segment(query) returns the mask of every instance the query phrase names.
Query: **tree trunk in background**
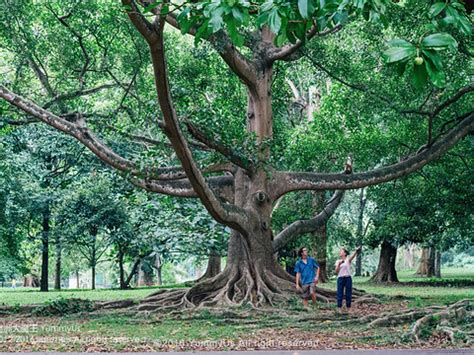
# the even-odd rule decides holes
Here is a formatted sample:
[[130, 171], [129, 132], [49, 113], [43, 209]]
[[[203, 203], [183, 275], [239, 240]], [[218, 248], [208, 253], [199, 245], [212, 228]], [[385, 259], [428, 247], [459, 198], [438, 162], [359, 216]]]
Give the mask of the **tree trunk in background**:
[[41, 271], [40, 290], [43, 292], [48, 292], [48, 279], [49, 257], [49, 242], [50, 220], [50, 209], [49, 202], [46, 202], [46, 206], [44, 208], [42, 215], [42, 262]]
[[327, 228], [325, 224], [323, 227], [312, 233], [313, 237], [313, 249], [315, 252], [315, 258], [320, 266], [320, 276], [319, 280], [322, 284], [328, 281], [327, 266]]
[[435, 250], [435, 264], [434, 271], [435, 277], [440, 278], [441, 278], [441, 253], [439, 250]]
[[119, 288], [122, 289], [127, 289], [128, 287], [125, 282], [124, 260], [124, 253], [120, 250], [118, 254], [119, 274]]
[[79, 289], [80, 287], [79, 272], [79, 270], [76, 270], [76, 288]]
[[139, 267], [138, 276], [137, 286], [149, 286], [153, 285], [153, 269], [147, 265], [146, 265], [144, 261], [142, 260]]
[[389, 283], [394, 282], [399, 282], [396, 271], [395, 267], [397, 248], [392, 246], [389, 242], [383, 241], [381, 246], [381, 250], [379, 262], [378, 267], [376, 273], [372, 276], [371, 281], [384, 283], [387, 282]]
[[[363, 222], [364, 212], [367, 200], [365, 196], [365, 190], [363, 187], [360, 192], [359, 206], [358, 225], [357, 223], [356, 239], [359, 241], [358, 246], [362, 246], [362, 240], [364, 232], [363, 230], [364, 228]], [[355, 276], [362, 276], [362, 251], [356, 255], [355, 272]]]
[[155, 283], [159, 286], [163, 285], [162, 284], [162, 264], [161, 259], [159, 254], [156, 254], [155, 257], [155, 265], [157, 282]]
[[209, 256], [206, 270], [205, 273], [196, 281], [202, 281], [202, 280], [211, 278], [217, 275], [221, 272], [221, 257], [216, 251], [212, 250], [211, 249]]
[[55, 267], [55, 278], [54, 289], [59, 290], [61, 289], [61, 267], [62, 249], [59, 235], [56, 236], [55, 247], [55, 256], [56, 260]]
[[94, 235], [94, 244], [92, 245], [91, 260], [91, 264], [90, 262], [92, 272], [91, 289], [94, 290], [95, 290], [96, 286], [96, 267], [97, 263], [96, 256], [97, 252], [96, 249], [96, 245], [95, 241], [96, 235]]
[[[322, 227], [312, 233], [312, 249], [315, 258], [320, 266], [320, 277], [319, 282], [324, 283], [328, 281], [327, 266], [327, 226], [325, 223]], [[325, 192], [313, 192], [313, 207], [317, 213], [321, 212], [324, 208], [325, 204]]]
[[429, 277], [433, 277], [435, 274], [435, 249], [432, 247], [422, 248], [422, 253], [419, 267], [416, 273], [417, 275]]
[[95, 263], [92, 267], [92, 281], [91, 279], [92, 284], [91, 289], [94, 290], [96, 289], [96, 285], [95, 281], [96, 275], [96, 267]]

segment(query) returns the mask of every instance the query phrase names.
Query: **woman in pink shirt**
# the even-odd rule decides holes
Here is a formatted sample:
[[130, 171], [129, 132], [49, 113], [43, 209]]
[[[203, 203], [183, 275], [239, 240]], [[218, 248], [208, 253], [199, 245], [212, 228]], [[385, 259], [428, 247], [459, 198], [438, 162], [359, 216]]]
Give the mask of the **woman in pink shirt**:
[[349, 253], [346, 249], [342, 248], [339, 254], [341, 259], [336, 262], [337, 286], [337, 305], [338, 309], [342, 308], [343, 299], [345, 293], [346, 307], [348, 310], [351, 307], [352, 291], [351, 262], [360, 251], [361, 249], [359, 246], [349, 258]]

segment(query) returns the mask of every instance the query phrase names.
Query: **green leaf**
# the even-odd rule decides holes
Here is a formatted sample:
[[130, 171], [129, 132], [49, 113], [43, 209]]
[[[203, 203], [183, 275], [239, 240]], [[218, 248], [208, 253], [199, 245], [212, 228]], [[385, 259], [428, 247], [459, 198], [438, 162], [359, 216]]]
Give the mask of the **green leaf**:
[[392, 63], [406, 60], [416, 55], [416, 47], [410, 43], [404, 40], [400, 39], [396, 39], [389, 42], [389, 48], [383, 52], [382, 57], [386, 63]]
[[428, 76], [427, 71], [424, 64], [422, 65], [414, 65], [413, 68], [413, 78], [412, 78], [414, 86], [418, 89], [420, 89], [426, 84]]
[[463, 16], [458, 19], [459, 28], [465, 35], [470, 35], [472, 32], [472, 25], [469, 20], [469, 19], [464, 16]]
[[279, 31], [281, 27], [281, 18], [276, 8], [274, 8], [269, 14], [268, 20], [270, 28], [271, 29], [273, 33], [278, 34]]
[[145, 7], [143, 11], [146, 13], [147, 12], [149, 12], [158, 6], [161, 2], [162, 1], [155, 1]]
[[457, 42], [450, 34], [444, 33], [436, 33], [426, 37], [422, 40], [421, 45], [424, 48], [431, 48], [439, 50], [450, 48], [454, 49], [457, 48]]
[[447, 4], [442, 2], [438, 2], [434, 4], [430, 7], [429, 14], [430, 17], [434, 17], [438, 15], [445, 9], [446, 5]]
[[302, 18], [307, 19], [309, 16], [309, 0], [298, 0], [298, 8], [299, 12], [302, 17]]
[[426, 70], [431, 81], [434, 85], [441, 88], [445, 86], [446, 84], [446, 80], [444, 72], [436, 67], [429, 57], [425, 57], [425, 59], [424, 63], [426, 67]]
[[242, 35], [238, 32], [238, 29], [235, 20], [232, 18], [226, 22], [227, 27], [228, 31], [233, 43], [237, 46], [239, 47], [243, 45], [244, 41], [244, 39]]
[[246, 22], [246, 18], [244, 13], [239, 9], [235, 7], [233, 8], [232, 9], [232, 14], [235, 19], [241, 23], [242, 23]]
[[429, 50], [423, 49], [422, 52], [423, 53], [425, 57], [429, 58], [434, 65], [438, 70], [442, 70], [443, 68], [442, 62], [441, 58], [437, 52], [433, 50]]

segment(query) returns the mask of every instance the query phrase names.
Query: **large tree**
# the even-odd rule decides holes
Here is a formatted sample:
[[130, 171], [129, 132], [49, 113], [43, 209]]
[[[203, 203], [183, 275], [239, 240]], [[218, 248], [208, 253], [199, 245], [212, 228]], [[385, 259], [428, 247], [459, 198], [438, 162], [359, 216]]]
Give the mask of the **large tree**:
[[[388, 24], [392, 15], [395, 23], [385, 34], [397, 33], [399, 20], [411, 13], [427, 13], [431, 2], [406, 2], [399, 6], [387, 1], [260, 1], [252, 3], [245, 1], [203, 1], [178, 3], [122, 0], [123, 9], [91, 3], [76, 7], [48, 3], [50, 12], [37, 20], [45, 28], [59, 28], [55, 34], [77, 44], [68, 61], [62, 62], [59, 70], [50, 64], [49, 69], [62, 73], [64, 82], [79, 79], [76, 91], [56, 92], [54, 103], [81, 97], [107, 88], [104, 81], [114, 76], [107, 52], [107, 43], [112, 43], [111, 52], [116, 48], [115, 30], [99, 32], [107, 25], [121, 21], [123, 10], [149, 48], [159, 109], [159, 118], [144, 120], [141, 132], [150, 132], [152, 124], [167, 137], [179, 165], [162, 167], [163, 161], [151, 155], [148, 161], [131, 159], [119, 144], [107, 143], [91, 131], [90, 113], [83, 110], [100, 107], [91, 103], [77, 104], [73, 113], [62, 113], [59, 105], [34, 103], [4, 85], [0, 86], [0, 97], [33, 118], [74, 137], [110, 166], [122, 172], [135, 185], [153, 192], [199, 199], [214, 219], [232, 229], [226, 268], [216, 277], [200, 282], [188, 290], [156, 295], [155, 301], [169, 306], [250, 302], [259, 305], [287, 299], [287, 291], [294, 288], [293, 279], [275, 262], [274, 253], [297, 236], [321, 228], [337, 207], [345, 190], [383, 183], [411, 173], [439, 157], [473, 130], [474, 122], [472, 107], [466, 107], [466, 97], [474, 88], [467, 78], [458, 76], [445, 90], [429, 90], [426, 101], [419, 93], [406, 89], [412, 95], [405, 98], [417, 108], [395, 106], [392, 99], [359, 85], [352, 87], [385, 104], [393, 119], [415, 118], [418, 130], [410, 143], [424, 141], [423, 146], [395, 161], [394, 154], [375, 157], [368, 171], [354, 172], [349, 158], [342, 172], [285, 171], [293, 165], [279, 162], [284, 145], [278, 145], [279, 122], [274, 110], [272, 83], [278, 79], [274, 74], [282, 61], [293, 62], [300, 60], [311, 39], [324, 46], [324, 37], [341, 35], [340, 40], [351, 41], [341, 33], [346, 27], [360, 32], [365, 30], [358, 16]], [[206, 41], [219, 55], [244, 88], [247, 105], [235, 108], [246, 124], [234, 125], [229, 116], [220, 117], [235, 139], [233, 147], [223, 133], [220, 139], [194, 123], [198, 121], [213, 123], [205, 117], [216, 113], [183, 109], [182, 102], [187, 101], [170, 82], [170, 73], [177, 71], [166, 51], [174, 44], [182, 44], [174, 32], [164, 30], [175, 27], [199, 41]], [[428, 79], [437, 86], [446, 86], [440, 53], [456, 46], [456, 39], [440, 32], [443, 28], [430, 28], [427, 36], [425, 26], [408, 24], [415, 44], [402, 40], [393, 41], [385, 54], [386, 62], [396, 64], [414, 76], [416, 86], [421, 87]], [[288, 193], [301, 190], [337, 190], [322, 211], [312, 218], [296, 221], [274, 236], [272, 230], [272, 209], [277, 200]], [[130, 112], [134, 107], [124, 107], [124, 100], [132, 94], [139, 76], [142, 84], [150, 74], [139, 66], [129, 84], [116, 80], [116, 85], [124, 89], [124, 95], [112, 118], [120, 111]], [[202, 155], [213, 150], [221, 155], [221, 164], [203, 165]], [[124, 129], [122, 135], [149, 144], [163, 144], [147, 136], [131, 134]], [[468, 20], [460, 7], [455, 5], [458, 22], [450, 22], [462, 30]], [[371, 124], [382, 131], [392, 123], [374, 114]], [[124, 42], [133, 43], [144, 62], [142, 43], [131, 33]], [[350, 134], [351, 117], [341, 116], [342, 136]], [[102, 14], [101, 22], [92, 25], [88, 16], [92, 13]], [[454, 66], [466, 60], [459, 54], [449, 61]], [[236, 148], [239, 139], [252, 142], [244, 149]], [[15, 7], [8, 1], [3, 13], [9, 15]], [[115, 52], [116, 65], [123, 65], [123, 59]], [[102, 50], [105, 54], [94, 62], [91, 58]], [[319, 134], [330, 134], [334, 126], [329, 126]], [[442, 10], [430, 14], [441, 20]], [[38, 32], [38, 23], [33, 23], [32, 30]], [[466, 35], [458, 33], [462, 45]], [[36, 11], [25, 10], [29, 18]], [[136, 109], [136, 115], [149, 101]], [[21, 32], [26, 28], [20, 27], [13, 30]], [[208, 102], [214, 97], [203, 95]], [[45, 72], [48, 64], [38, 70]], [[377, 67], [371, 75], [378, 76]], [[84, 63], [78, 69], [76, 61]], [[66, 69], [73, 66], [72, 75]], [[58, 90], [65, 87], [58, 82]], [[324, 298], [325, 290], [318, 293]], [[98, 84], [87, 88], [88, 83]], [[173, 96], [183, 100], [174, 101]]]

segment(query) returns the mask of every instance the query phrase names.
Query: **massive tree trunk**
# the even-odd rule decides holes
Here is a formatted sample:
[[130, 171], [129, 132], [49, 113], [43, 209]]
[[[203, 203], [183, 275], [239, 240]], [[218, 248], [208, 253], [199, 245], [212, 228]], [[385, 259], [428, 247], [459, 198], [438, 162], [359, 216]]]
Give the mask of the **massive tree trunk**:
[[395, 282], [399, 282], [396, 271], [395, 267], [397, 248], [393, 246], [387, 241], [383, 241], [381, 246], [381, 250], [379, 262], [378, 267], [376, 273], [372, 276], [371, 281], [378, 282], [388, 283]]
[[54, 289], [56, 290], [60, 290], [61, 288], [61, 266], [62, 252], [62, 248], [59, 234], [56, 235], [55, 248], [55, 278]]
[[[139, 309], [157, 309], [157, 302], [165, 307], [192, 306], [198, 305], [205, 306], [219, 305], [226, 306], [248, 303], [255, 307], [274, 304], [284, 301], [288, 301], [290, 297], [296, 296], [294, 278], [279, 265], [275, 257], [275, 252], [290, 239], [301, 233], [314, 231], [314, 226], [321, 227], [321, 220], [332, 214], [343, 195], [337, 195], [331, 202], [331, 212], [325, 207], [323, 212], [316, 218], [291, 225], [279, 234], [274, 241], [271, 225], [271, 214], [276, 198], [271, 187], [272, 174], [267, 171], [264, 162], [268, 161], [270, 152], [266, 140], [272, 138], [272, 114], [271, 97], [272, 67], [262, 62], [255, 79], [257, 83], [248, 89], [247, 129], [257, 136], [257, 160], [261, 162], [251, 172], [239, 167], [234, 173], [234, 207], [246, 212], [244, 223], [232, 228], [231, 236], [229, 241], [226, 266], [223, 271], [213, 278], [205, 279], [186, 291], [176, 291], [170, 295], [160, 292], [150, 297]], [[329, 302], [335, 299], [335, 292], [318, 288], [317, 295], [318, 299]], [[274, 37], [268, 32], [270, 42]]]
[[50, 208], [48, 200], [42, 214], [42, 260], [41, 271], [40, 290], [43, 292], [48, 292], [48, 279], [49, 257], [49, 243], [50, 221]]
[[416, 273], [418, 275], [422, 276], [431, 277], [435, 276], [435, 248], [430, 246], [431, 247], [424, 247], [422, 250], [421, 258], [419, 267]]

